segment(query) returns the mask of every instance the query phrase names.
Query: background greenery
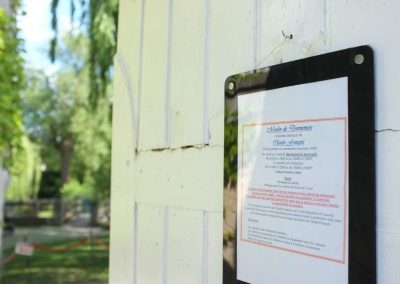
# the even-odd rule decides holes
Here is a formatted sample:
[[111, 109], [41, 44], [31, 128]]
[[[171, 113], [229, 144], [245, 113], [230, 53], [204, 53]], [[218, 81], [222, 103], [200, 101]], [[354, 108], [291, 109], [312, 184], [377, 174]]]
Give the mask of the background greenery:
[[[112, 62], [116, 47], [118, 8], [118, 0], [91, 1], [79, 0], [53, 0], [50, 7], [53, 17], [51, 25], [54, 31], [54, 37], [49, 46], [49, 57], [61, 68], [54, 75], [46, 75], [44, 70], [24, 68], [23, 56], [23, 41], [19, 38], [16, 23], [16, 14], [23, 14], [18, 1], [13, 1], [13, 9], [15, 13], [7, 14], [4, 10], [0, 11], [0, 165], [5, 165], [11, 176], [11, 183], [7, 191], [7, 200], [20, 200], [39, 197], [88, 198], [97, 200], [108, 198], [110, 189], [111, 123], [112, 104], [111, 91]], [[57, 10], [61, 1], [69, 1], [71, 6], [71, 20], [81, 25], [74, 25], [68, 34], [58, 35], [58, 26]]]
[[[28, 284], [37, 284], [50, 283], [54, 284], [61, 283], [72, 283], [76, 284], [81, 283], [106, 283], [108, 279], [108, 251], [100, 247], [86, 243], [84, 245], [62, 253], [48, 253], [35, 250], [33, 257], [22, 256], [18, 256], [13, 260], [5, 265], [4, 273], [3, 277], [0, 281], [0, 283]], [[63, 247], [71, 242], [53, 243], [52, 246], [58, 246]], [[102, 237], [102, 241], [108, 242], [108, 239]], [[13, 251], [9, 251], [4, 254], [9, 255]]]
[[[24, 66], [24, 41], [20, 38], [17, 26], [17, 15], [24, 16], [19, 1], [12, 0], [12, 9], [8, 12], [0, 8], [0, 169], [5, 168], [11, 176], [11, 181], [6, 193], [7, 200], [21, 200], [41, 198], [88, 199], [92, 200], [91, 217], [96, 216], [93, 212], [100, 200], [110, 198], [112, 101], [111, 92], [112, 64], [116, 47], [118, 4], [118, 0], [99, 0], [95, 1], [75, 0], [53, 0], [50, 8], [53, 13], [52, 25], [54, 32], [54, 39], [49, 43], [50, 57], [58, 68], [57, 72], [50, 74], [47, 70], [35, 69]], [[18, 256], [2, 268], [1, 283], [74, 283], [106, 282], [108, 278], [108, 250], [87, 244], [81, 247], [62, 253], [48, 253], [36, 251], [33, 257]], [[73, 24], [71, 30], [64, 34], [58, 34], [57, 23], [57, 9], [61, 1], [68, 1], [71, 5], [71, 19], [79, 24]], [[6, 221], [5, 231], [13, 236], [20, 228], [15, 228], [11, 223]], [[40, 217], [49, 217], [54, 212], [41, 210]], [[82, 224], [78, 222], [75, 226], [87, 226], [86, 218]], [[3, 258], [13, 252], [10, 251], [3, 252]], [[88, 203], [85, 199], [83, 206]], [[36, 228], [41, 231], [44, 227]]]
[[0, 164], [10, 166], [12, 162], [12, 156], [19, 150], [21, 150], [21, 139], [23, 135], [22, 122], [22, 118], [20, 92], [24, 87], [24, 79], [23, 60], [21, 54], [23, 52], [21, 39], [18, 38], [18, 31], [15, 17], [8, 15], [6, 11], [0, 7], [0, 115]]

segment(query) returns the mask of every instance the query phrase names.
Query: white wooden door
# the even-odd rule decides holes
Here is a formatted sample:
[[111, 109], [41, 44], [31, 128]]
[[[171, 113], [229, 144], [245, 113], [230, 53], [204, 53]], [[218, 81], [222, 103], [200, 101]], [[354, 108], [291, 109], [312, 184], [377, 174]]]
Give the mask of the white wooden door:
[[400, 54], [397, 48], [400, 2], [395, 0], [292, 0], [288, 1], [272, 0], [121, 0], [118, 47], [115, 63], [113, 130], [112, 203], [110, 269], [110, 283], [222, 283], [223, 157], [224, 79], [231, 74], [357, 45], [370, 44], [376, 52], [377, 134], [378, 284], [400, 284], [400, 183], [396, 164], [400, 157], [400, 95]]

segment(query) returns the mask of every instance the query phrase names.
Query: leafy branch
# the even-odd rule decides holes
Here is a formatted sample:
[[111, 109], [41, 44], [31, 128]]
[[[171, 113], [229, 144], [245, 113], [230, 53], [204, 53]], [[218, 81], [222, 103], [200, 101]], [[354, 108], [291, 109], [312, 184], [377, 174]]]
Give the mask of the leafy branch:
[[[85, 27], [89, 38], [89, 54], [88, 58], [90, 91], [89, 100], [92, 107], [96, 108], [100, 97], [104, 97], [111, 78], [111, 70], [113, 63], [113, 57], [116, 51], [118, 15], [118, 0], [88, 0], [88, 4], [86, 0], [69, 0], [71, 9], [71, 21], [73, 21], [78, 7], [80, 7], [81, 12], [80, 21]], [[60, 3], [60, 0], [52, 0], [51, 5], [52, 20], [51, 25], [54, 35], [50, 43], [50, 50], [49, 54], [50, 58], [53, 62], [56, 60], [58, 31], [58, 24], [57, 9]], [[88, 20], [87, 24], [84, 22]]]

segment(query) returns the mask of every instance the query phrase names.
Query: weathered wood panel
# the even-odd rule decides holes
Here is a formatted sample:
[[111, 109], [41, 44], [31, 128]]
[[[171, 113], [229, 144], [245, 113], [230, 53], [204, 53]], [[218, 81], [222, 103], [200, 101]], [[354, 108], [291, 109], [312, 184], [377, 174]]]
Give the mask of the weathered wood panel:
[[[157, 1], [128, 1], [121, 3], [121, 18], [119, 48], [116, 56], [115, 81], [113, 150], [112, 223], [110, 265], [110, 283], [167, 283], [176, 283], [190, 279], [189, 284], [200, 278], [199, 283], [211, 283], [222, 280], [222, 262], [218, 261], [222, 254], [222, 173], [223, 141], [213, 147], [206, 147], [209, 137], [206, 93], [204, 87], [207, 83], [204, 48], [208, 44], [205, 35], [209, 27], [205, 18], [208, 2], [204, 1], [191, 8], [193, 16], [199, 8], [203, 9], [197, 26], [192, 27], [191, 17], [186, 14], [191, 5], [171, 0], [168, 4], [163, 3], [158, 11]], [[176, 119], [167, 115], [173, 110], [182, 111], [183, 116]], [[186, 92], [187, 87], [198, 83], [195, 93]], [[168, 65], [152, 74], [152, 69], [158, 64]], [[193, 45], [197, 43], [202, 43], [192, 55]], [[174, 20], [175, 30], [168, 23], [173, 15]], [[135, 9], [135, 20], [131, 19], [131, 9]], [[164, 213], [161, 220], [159, 214], [161, 207]], [[187, 70], [188, 60], [193, 62]], [[154, 263], [155, 268], [150, 268], [149, 263]], [[182, 43], [182, 39], [186, 39], [188, 43]], [[158, 20], [168, 24], [161, 25]], [[187, 225], [191, 222], [190, 231]], [[210, 265], [216, 262], [216, 267]]]
[[205, 144], [204, 131], [204, 112], [206, 107], [204, 103], [205, 89], [204, 84], [205, 60], [205, 45], [207, 34], [206, 30], [207, 24], [206, 0], [173, 0], [173, 6], [172, 10], [173, 16], [171, 35], [172, 44], [171, 71], [171, 81], [170, 90], [171, 102], [170, 106], [171, 116], [171, 147], [176, 148], [189, 145], [200, 145]]
[[206, 254], [203, 258], [205, 262], [204, 267], [207, 271], [204, 278], [202, 283], [222, 283], [223, 270], [222, 263], [223, 243], [221, 240], [223, 224], [223, 219], [221, 213], [215, 212], [206, 212], [207, 216], [206, 215], [205, 223], [207, 226], [207, 233], [206, 237], [204, 250]]
[[172, 208], [170, 211], [168, 237], [168, 256], [164, 261], [166, 262], [167, 270], [168, 271], [166, 277], [167, 283], [173, 283], [182, 284], [191, 283], [196, 284], [205, 283], [202, 281], [203, 273], [203, 262], [202, 258], [203, 246], [203, 212], [198, 210], [192, 210], [176, 209]]
[[257, 44], [258, 50], [256, 59], [258, 68], [281, 63], [318, 54], [326, 50], [325, 46], [326, 38], [326, 5], [325, 1], [317, 0], [304, 1], [300, 0], [286, 1], [258, 1], [258, 5], [259, 11], [256, 15], [255, 21], [257, 22], [254, 29], [258, 34]]
[[400, 216], [400, 208], [399, 204], [400, 196], [400, 180], [394, 177], [398, 177], [398, 167], [397, 163], [400, 159], [400, 130], [396, 131], [384, 131], [377, 133], [377, 162], [376, 166], [377, 170], [377, 243], [378, 283], [391, 284], [395, 284], [400, 283], [400, 271], [399, 267], [400, 259], [400, 220], [398, 216]]
[[143, 204], [137, 204], [137, 223], [136, 227], [137, 229], [136, 236], [137, 234], [136, 250], [136, 283], [163, 283], [164, 269], [164, 248], [166, 245], [164, 241], [165, 223], [165, 209], [162, 207], [154, 206], [150, 206]]
[[254, 67], [254, 45], [253, 16], [255, 12], [253, 3], [249, 1], [211, 1], [209, 12], [210, 10], [209, 70], [209, 81], [208, 85], [209, 91], [209, 111], [210, 145], [223, 145], [224, 141], [224, 82], [227, 77], [231, 75], [249, 70]]
[[113, 131], [112, 162], [112, 178], [111, 209], [110, 255], [110, 283], [132, 283], [133, 279], [133, 256], [134, 252], [133, 247], [134, 217], [133, 194], [134, 196], [132, 177], [131, 172], [133, 172], [133, 148], [134, 143], [133, 130], [133, 123], [131, 117], [131, 111], [129, 101], [129, 96], [123, 81], [123, 76], [116, 63], [114, 83], [114, 93], [119, 93], [114, 98]]
[[[400, 197], [398, 190], [400, 183], [396, 178], [396, 161], [400, 160], [398, 146], [400, 142], [400, 99], [399, 93], [400, 54], [397, 50], [395, 29], [400, 23], [398, 15], [400, 4], [393, 0], [374, 1], [358, 0], [263, 1], [259, 0], [248, 1], [174, 0], [165, 1], [145, 0], [122, 0], [120, 4], [120, 17], [118, 51], [116, 58], [113, 131], [112, 218], [110, 264], [110, 283], [178, 283], [221, 283], [222, 263], [222, 199], [223, 125], [224, 109], [223, 82], [228, 75], [256, 68], [361, 44], [371, 44], [376, 54], [377, 131], [378, 283], [398, 284], [400, 280], [398, 265], [400, 261], [400, 222], [396, 219], [400, 212], [396, 202]], [[156, 274], [147, 270], [148, 264], [156, 259]], [[163, 241], [162, 247], [155, 246], [159, 241]]]
[[136, 182], [137, 192], [136, 200], [141, 203], [150, 204], [207, 210], [222, 212], [222, 161], [223, 151], [222, 147], [214, 147], [212, 148], [192, 148], [183, 150], [155, 152], [149, 152], [141, 154], [137, 157], [137, 170], [135, 178]]
[[363, 44], [371, 45], [374, 50], [375, 57], [376, 91], [376, 101], [377, 159], [377, 236], [378, 240], [377, 247], [378, 283], [395, 284], [400, 283], [399, 265], [400, 261], [400, 223], [398, 218], [400, 211], [397, 201], [400, 200], [400, 194], [398, 190], [400, 183], [396, 177], [398, 168], [396, 164], [400, 157], [399, 145], [400, 141], [400, 121], [399, 117], [400, 111], [399, 81], [400, 77], [400, 56], [397, 45], [398, 40], [394, 35], [393, 30], [400, 25], [398, 14], [400, 7], [400, 2], [391, 0], [375, 1], [330, 1], [328, 3], [328, 10], [331, 50], [340, 49]]
[[400, 56], [399, 49], [397, 45], [398, 40], [396, 36], [398, 34], [396, 27], [400, 26], [400, 18], [397, 11], [400, 11], [400, 2], [392, 0], [372, 1], [361, 0], [357, 1], [336, 1], [330, 0], [328, 8], [329, 13], [330, 37], [331, 49], [340, 49], [363, 44], [371, 45], [374, 49], [375, 57], [376, 83], [376, 92], [377, 96], [376, 105], [376, 129], [382, 129], [391, 128], [400, 129], [400, 121], [399, 117], [400, 109], [399, 83], [400, 75]]
[[168, 33], [170, 21], [169, 16], [169, 12], [171, 1], [144, 1], [142, 36], [142, 55], [141, 72], [139, 80], [140, 104], [140, 135], [139, 150], [167, 148], [169, 111], [167, 90], [169, 49], [168, 48]]
[[111, 227], [110, 238], [110, 269], [109, 275], [110, 283], [133, 283], [134, 251], [134, 195], [132, 173], [134, 169], [134, 150], [136, 146], [137, 130], [137, 82], [139, 66], [138, 64], [140, 47], [139, 43], [141, 22], [141, 1], [120, 1], [119, 19], [118, 50], [114, 61], [115, 67], [113, 108], [112, 159]]

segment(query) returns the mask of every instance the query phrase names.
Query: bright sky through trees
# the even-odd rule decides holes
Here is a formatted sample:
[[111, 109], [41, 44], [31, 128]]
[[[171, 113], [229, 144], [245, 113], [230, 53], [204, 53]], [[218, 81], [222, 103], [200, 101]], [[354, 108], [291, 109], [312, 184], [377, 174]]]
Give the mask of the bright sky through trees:
[[[51, 0], [22, 0], [22, 9], [27, 15], [19, 15], [18, 20], [18, 25], [21, 30], [21, 38], [23, 38], [25, 42], [24, 46], [27, 52], [23, 55], [26, 61], [27, 66], [36, 69], [43, 69], [48, 75], [52, 74], [58, 70], [57, 64], [51, 64], [48, 54], [50, 46], [50, 41], [53, 36], [50, 23], [51, 19], [50, 6]], [[67, 32], [71, 30], [70, 6], [68, 1], [60, 1], [60, 6], [58, 10], [59, 16], [59, 36], [63, 35]]]

